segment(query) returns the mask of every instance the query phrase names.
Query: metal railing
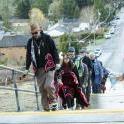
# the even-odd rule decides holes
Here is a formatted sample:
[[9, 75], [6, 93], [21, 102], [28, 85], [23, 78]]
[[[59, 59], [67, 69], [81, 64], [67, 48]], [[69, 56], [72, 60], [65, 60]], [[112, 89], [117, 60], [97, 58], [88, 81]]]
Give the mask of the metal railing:
[[39, 93], [37, 88], [36, 79], [34, 75], [35, 74], [29, 73], [28, 74], [28, 75], [33, 77], [34, 85], [34, 89], [36, 90], [32, 91], [34, 90], [29, 90], [19, 89], [17, 86], [16, 77], [15, 79], [15, 74], [19, 73], [24, 74], [24, 72], [20, 70], [9, 67], [2, 65], [0, 65], [0, 69], [4, 69], [12, 71], [12, 83], [14, 84], [14, 88], [4, 86], [0, 86], [0, 89], [7, 90], [9, 90], [14, 91], [15, 95], [17, 110], [18, 112], [21, 111], [20, 103], [19, 98], [19, 91], [24, 92], [34, 93], [36, 98], [36, 102], [37, 110], [39, 110], [38, 93]]

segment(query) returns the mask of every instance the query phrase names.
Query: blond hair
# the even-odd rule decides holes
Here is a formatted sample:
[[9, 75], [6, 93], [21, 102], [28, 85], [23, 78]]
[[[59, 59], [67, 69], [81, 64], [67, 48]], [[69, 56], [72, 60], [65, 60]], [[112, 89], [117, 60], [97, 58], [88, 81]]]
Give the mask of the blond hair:
[[37, 24], [34, 23], [30, 24], [30, 27], [31, 31], [36, 29], [40, 29], [40, 26]]

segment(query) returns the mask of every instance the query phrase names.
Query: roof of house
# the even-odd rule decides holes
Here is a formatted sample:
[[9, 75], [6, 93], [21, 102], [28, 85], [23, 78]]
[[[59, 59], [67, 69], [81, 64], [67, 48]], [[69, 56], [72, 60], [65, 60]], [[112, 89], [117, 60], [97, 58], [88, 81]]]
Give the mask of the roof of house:
[[0, 41], [0, 46], [1, 48], [10, 47], [22, 47], [26, 46], [28, 40], [30, 36], [20, 35], [16, 35], [14, 36], [4, 36]]
[[29, 23], [29, 19], [10, 19], [9, 22], [12, 23]]

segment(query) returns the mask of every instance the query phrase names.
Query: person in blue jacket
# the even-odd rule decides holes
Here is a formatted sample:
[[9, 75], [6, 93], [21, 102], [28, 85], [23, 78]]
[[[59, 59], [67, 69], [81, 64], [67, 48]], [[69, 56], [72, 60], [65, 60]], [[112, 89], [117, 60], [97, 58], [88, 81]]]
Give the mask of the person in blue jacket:
[[91, 54], [90, 57], [92, 61], [92, 69], [93, 67], [91, 76], [92, 86], [92, 93], [101, 93], [101, 82], [103, 78], [103, 70], [101, 62], [98, 60], [96, 58], [94, 54]]

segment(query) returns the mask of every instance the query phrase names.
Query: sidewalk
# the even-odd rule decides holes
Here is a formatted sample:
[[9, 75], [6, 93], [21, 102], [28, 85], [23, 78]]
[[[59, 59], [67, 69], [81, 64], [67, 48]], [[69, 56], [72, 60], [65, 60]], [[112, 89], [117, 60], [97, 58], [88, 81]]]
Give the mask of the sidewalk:
[[60, 124], [66, 123], [70, 124], [75, 123], [91, 123], [109, 123], [109, 124], [113, 122], [124, 122], [124, 109], [117, 110], [109, 109], [111, 110], [96, 109], [98, 110], [94, 109], [93, 110], [89, 110], [75, 111], [65, 111], [47, 112], [31, 112], [13, 113], [0, 113], [0, 124], [42, 124], [40, 123], [47, 124], [57, 124], [62, 123]]

